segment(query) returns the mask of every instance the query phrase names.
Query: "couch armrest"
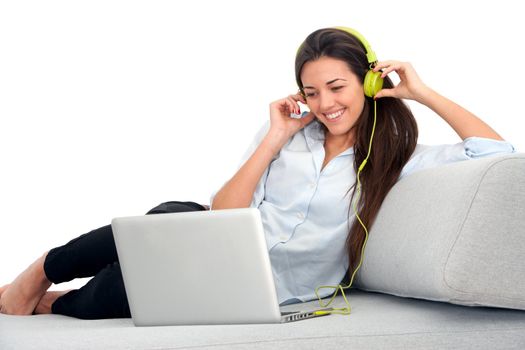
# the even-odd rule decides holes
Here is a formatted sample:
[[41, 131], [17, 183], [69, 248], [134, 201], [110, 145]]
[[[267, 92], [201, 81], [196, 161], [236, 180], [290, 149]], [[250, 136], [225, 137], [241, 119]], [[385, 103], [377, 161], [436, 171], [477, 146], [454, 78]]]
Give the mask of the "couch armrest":
[[525, 309], [525, 215], [525, 153], [516, 153], [511, 155], [484, 158], [460, 162], [420, 171], [400, 180], [388, 194], [371, 229], [362, 267], [357, 275], [356, 286], [361, 289], [381, 292], [402, 296], [449, 302], [466, 305], [478, 305]]

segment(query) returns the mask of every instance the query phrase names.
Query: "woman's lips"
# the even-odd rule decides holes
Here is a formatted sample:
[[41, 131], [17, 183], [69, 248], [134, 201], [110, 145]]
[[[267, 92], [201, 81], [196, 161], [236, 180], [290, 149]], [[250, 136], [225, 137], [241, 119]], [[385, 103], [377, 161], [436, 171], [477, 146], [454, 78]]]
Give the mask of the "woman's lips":
[[346, 111], [346, 108], [344, 108], [339, 116], [335, 118], [332, 119], [328, 118], [325, 114], [325, 118], [328, 122], [333, 123], [338, 122], [342, 117]]

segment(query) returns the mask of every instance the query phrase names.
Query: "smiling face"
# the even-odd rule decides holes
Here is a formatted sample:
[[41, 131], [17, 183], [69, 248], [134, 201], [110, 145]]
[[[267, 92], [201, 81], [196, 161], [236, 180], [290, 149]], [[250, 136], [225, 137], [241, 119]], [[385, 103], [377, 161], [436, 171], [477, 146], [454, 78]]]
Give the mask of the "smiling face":
[[363, 110], [365, 101], [363, 86], [359, 78], [349, 68], [345, 61], [325, 56], [316, 60], [305, 63], [301, 72], [301, 80], [309, 109], [316, 115], [317, 119], [327, 127], [326, 144], [332, 144], [339, 148], [349, 148], [355, 143], [355, 125]]

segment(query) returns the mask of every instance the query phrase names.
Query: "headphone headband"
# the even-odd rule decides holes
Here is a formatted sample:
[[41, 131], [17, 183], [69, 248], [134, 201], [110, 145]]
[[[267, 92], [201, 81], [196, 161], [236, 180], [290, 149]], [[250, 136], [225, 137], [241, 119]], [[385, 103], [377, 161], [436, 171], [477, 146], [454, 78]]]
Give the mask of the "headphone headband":
[[366, 55], [369, 63], [372, 63], [377, 62], [376, 54], [375, 53], [371, 48], [370, 44], [368, 42], [364, 37], [364, 36], [354, 29], [348, 27], [340, 26], [333, 27], [347, 32], [353, 35], [360, 40], [360, 41], [364, 46], [366, 51]]
[[[364, 37], [364, 36], [354, 29], [348, 27], [340, 26], [335, 26], [337, 27], [333, 27], [333, 28], [345, 31], [350, 34], [356, 37], [363, 45], [365, 47], [366, 55], [368, 62], [371, 63], [377, 62], [376, 54], [375, 53], [371, 48], [370, 44], [368, 42]], [[298, 47], [297, 54], [302, 46], [302, 44]]]

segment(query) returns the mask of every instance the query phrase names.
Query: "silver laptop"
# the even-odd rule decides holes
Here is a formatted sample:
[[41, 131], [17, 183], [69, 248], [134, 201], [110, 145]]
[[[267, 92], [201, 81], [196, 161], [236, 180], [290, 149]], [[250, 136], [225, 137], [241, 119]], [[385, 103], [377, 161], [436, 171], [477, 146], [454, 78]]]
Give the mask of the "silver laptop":
[[259, 210], [254, 208], [171, 213], [114, 218], [111, 223], [133, 322], [137, 326], [259, 323], [282, 323], [326, 315], [330, 308], [307, 311], [281, 312], [279, 306]]

